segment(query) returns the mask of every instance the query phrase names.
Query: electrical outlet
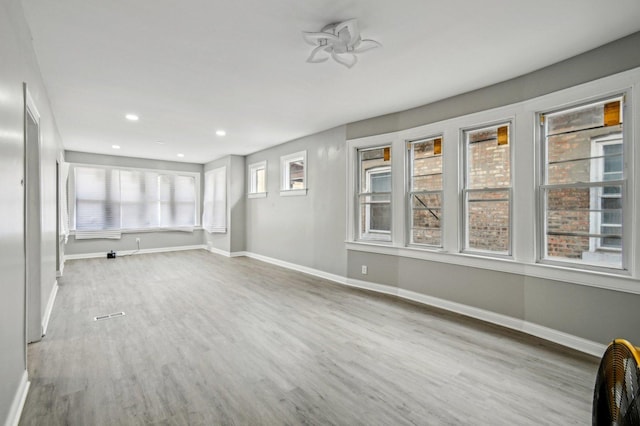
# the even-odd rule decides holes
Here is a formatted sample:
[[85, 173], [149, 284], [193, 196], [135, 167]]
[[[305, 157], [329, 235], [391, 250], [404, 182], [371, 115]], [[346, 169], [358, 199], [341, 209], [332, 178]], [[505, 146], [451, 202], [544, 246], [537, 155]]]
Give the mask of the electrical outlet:
[[361, 269], [361, 273], [364, 275], [366, 275], [368, 273], [368, 269], [367, 265], [362, 265]]

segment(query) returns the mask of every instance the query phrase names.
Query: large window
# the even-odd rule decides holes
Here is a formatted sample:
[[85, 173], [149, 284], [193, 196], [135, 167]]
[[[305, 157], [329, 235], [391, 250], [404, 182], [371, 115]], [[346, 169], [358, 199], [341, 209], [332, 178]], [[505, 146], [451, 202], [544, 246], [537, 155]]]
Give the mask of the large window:
[[119, 237], [121, 230], [131, 229], [133, 230], [163, 228], [191, 228], [195, 226], [198, 208], [198, 192], [199, 180], [197, 174], [158, 171], [121, 169], [104, 167], [76, 166], [74, 176], [74, 213], [72, 223], [76, 232], [76, 238], [92, 238]]
[[359, 239], [368, 240], [391, 241], [391, 150], [390, 146], [358, 150], [359, 178], [359, 188], [357, 201], [358, 205]]
[[410, 218], [409, 243], [440, 247], [442, 246], [442, 200], [443, 196], [442, 161], [442, 136], [409, 143], [408, 155], [409, 173], [409, 183], [408, 202]]
[[618, 97], [586, 105], [542, 114], [544, 162], [541, 191], [542, 199], [541, 203], [544, 231], [543, 240], [543, 259], [578, 263], [619, 269], [623, 269], [623, 211], [625, 187], [622, 98]]
[[464, 199], [464, 250], [509, 255], [511, 248], [511, 182], [510, 123], [505, 123], [497, 125], [478, 129], [464, 131], [465, 154], [464, 181], [463, 195]]

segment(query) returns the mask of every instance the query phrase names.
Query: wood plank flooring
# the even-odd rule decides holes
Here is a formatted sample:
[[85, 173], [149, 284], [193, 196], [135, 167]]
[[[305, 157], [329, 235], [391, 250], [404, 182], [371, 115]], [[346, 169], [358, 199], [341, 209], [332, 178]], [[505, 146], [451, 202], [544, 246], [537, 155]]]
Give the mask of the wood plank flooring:
[[[392, 298], [346, 287], [247, 258], [226, 258], [201, 250], [101, 259], [67, 261], [47, 334], [42, 341], [29, 346], [29, 371], [31, 386], [20, 425], [412, 425], [590, 425], [592, 391], [598, 360], [522, 334], [459, 316]], [[95, 322], [93, 317], [124, 310], [126, 316]]]

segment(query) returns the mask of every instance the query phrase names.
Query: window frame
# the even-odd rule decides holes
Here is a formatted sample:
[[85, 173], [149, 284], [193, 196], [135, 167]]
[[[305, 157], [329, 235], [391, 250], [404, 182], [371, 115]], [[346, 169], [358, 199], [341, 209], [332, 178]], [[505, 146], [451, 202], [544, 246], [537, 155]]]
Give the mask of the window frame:
[[[461, 177], [460, 198], [460, 237], [459, 252], [481, 256], [509, 259], [513, 259], [514, 233], [514, 208], [513, 204], [514, 172], [514, 133], [515, 121], [514, 117], [506, 117], [500, 120], [494, 120], [480, 124], [460, 128], [460, 168], [459, 172]], [[466, 135], [471, 132], [494, 128], [498, 128], [505, 126], [509, 128], [507, 134], [509, 150], [509, 187], [500, 187], [468, 188], [469, 172], [468, 166], [469, 162], [469, 146]], [[481, 193], [484, 192], [506, 192], [508, 196], [508, 216], [509, 214], [507, 251], [495, 251], [469, 248], [468, 212], [468, 198], [471, 193]]]
[[[307, 174], [308, 171], [307, 150], [300, 151], [280, 157], [280, 196], [303, 196], [307, 194], [308, 187]], [[302, 160], [303, 166], [303, 175], [302, 179], [303, 187], [293, 189], [289, 188], [291, 176], [290, 175], [290, 167], [291, 163]]]
[[[537, 198], [536, 212], [538, 229], [536, 259], [537, 263], [543, 265], [556, 266], [588, 273], [599, 272], [621, 276], [633, 274], [634, 265], [630, 264], [633, 248], [631, 240], [638, 240], [638, 232], [630, 218], [633, 213], [633, 207], [637, 201], [629, 190], [629, 182], [633, 182], [638, 172], [632, 167], [629, 171], [627, 163], [634, 164], [632, 131], [633, 121], [631, 113], [632, 105], [626, 100], [631, 99], [631, 89], [626, 88], [619, 90], [612, 90], [590, 96], [578, 101], [568, 102], [558, 107], [541, 108], [536, 111], [536, 135], [538, 158], [536, 186]], [[620, 99], [621, 105], [623, 158], [623, 180], [610, 181], [610, 185], [620, 185], [623, 194], [622, 213], [623, 219], [622, 228], [630, 231], [631, 238], [622, 238], [621, 257], [621, 268], [592, 264], [581, 261], [547, 256], [546, 235], [546, 215], [547, 207], [546, 202], [545, 191], [558, 186], [546, 184], [547, 169], [547, 148], [545, 139], [546, 134], [543, 116], [584, 107], [588, 105], [611, 101], [615, 99]], [[604, 182], [577, 182], [571, 187], [604, 187]], [[603, 137], [591, 139], [592, 146], [597, 139], [606, 139]], [[592, 201], [590, 196], [590, 208]], [[589, 246], [593, 248], [590, 241]]]
[[[407, 146], [406, 178], [406, 246], [411, 247], [438, 249], [442, 249], [444, 244], [445, 234], [445, 222], [446, 218], [445, 213], [445, 179], [446, 175], [445, 170], [445, 146], [443, 133], [439, 133], [434, 135], [405, 141]], [[441, 151], [439, 155], [441, 158], [441, 169], [440, 173], [442, 182], [441, 189], [437, 190], [431, 190], [413, 191], [413, 180], [414, 148], [415, 144], [426, 142], [441, 139]], [[417, 194], [439, 194], [441, 207], [439, 220], [440, 224], [440, 244], [417, 243], [413, 241], [413, 208], [412, 199]]]
[[[202, 186], [201, 177], [202, 173], [196, 172], [135, 167], [126, 167], [86, 163], [80, 162], [69, 162], [68, 195], [68, 207], [70, 223], [70, 235], [77, 235], [76, 210], [76, 197], [75, 168], [80, 167], [123, 171], [144, 172], [156, 173], [159, 175], [180, 175], [194, 178], [195, 192], [195, 217], [193, 226], [165, 227], [131, 228], [118, 228], [119, 234], [135, 233], [156, 232], [183, 230], [201, 229], [201, 220], [202, 208], [201, 192]], [[102, 231], [95, 231], [97, 236]], [[93, 231], [84, 231], [91, 234]]]
[[[247, 194], [248, 198], [266, 198], [268, 193], [267, 188], [268, 181], [267, 164], [267, 160], [262, 161], [253, 163], [248, 166], [248, 179]], [[259, 170], [264, 170], [264, 192], [258, 192], [257, 178], [257, 174]]]
[[[388, 174], [391, 182], [392, 176], [392, 169], [390, 165], [386, 165], [384, 166], [380, 166], [370, 169], [365, 172], [367, 181], [366, 185], [369, 189], [373, 187], [371, 179], [373, 175]], [[367, 204], [365, 211], [365, 229], [366, 234], [372, 234], [391, 235], [391, 229], [387, 230], [377, 229], [371, 229], [371, 205]], [[379, 193], [377, 192], [371, 191], [370, 194]]]

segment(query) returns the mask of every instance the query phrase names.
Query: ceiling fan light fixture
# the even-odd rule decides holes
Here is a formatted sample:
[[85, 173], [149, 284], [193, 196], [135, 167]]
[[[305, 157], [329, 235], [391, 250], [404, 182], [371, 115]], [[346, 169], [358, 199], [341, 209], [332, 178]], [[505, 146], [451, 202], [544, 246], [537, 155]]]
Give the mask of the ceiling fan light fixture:
[[362, 39], [358, 27], [356, 19], [350, 19], [343, 22], [326, 25], [320, 32], [303, 32], [303, 37], [308, 44], [315, 46], [306, 61], [310, 63], [318, 63], [327, 61], [330, 57], [335, 61], [348, 68], [353, 67], [357, 62], [357, 54], [382, 46], [379, 42], [369, 39]]

